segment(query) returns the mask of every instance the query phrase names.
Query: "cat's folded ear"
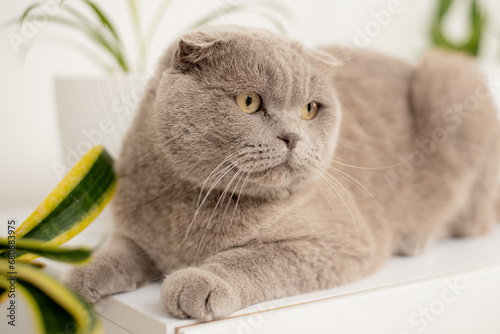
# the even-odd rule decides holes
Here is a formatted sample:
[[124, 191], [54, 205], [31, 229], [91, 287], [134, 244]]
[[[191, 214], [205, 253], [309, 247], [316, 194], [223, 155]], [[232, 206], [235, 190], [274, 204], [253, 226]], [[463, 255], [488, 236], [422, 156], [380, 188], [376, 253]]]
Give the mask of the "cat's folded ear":
[[179, 69], [184, 71], [190, 68], [203, 59], [207, 57], [215, 51], [218, 45], [222, 42], [221, 38], [204, 31], [196, 31], [184, 36], [179, 40], [174, 59], [174, 65]]

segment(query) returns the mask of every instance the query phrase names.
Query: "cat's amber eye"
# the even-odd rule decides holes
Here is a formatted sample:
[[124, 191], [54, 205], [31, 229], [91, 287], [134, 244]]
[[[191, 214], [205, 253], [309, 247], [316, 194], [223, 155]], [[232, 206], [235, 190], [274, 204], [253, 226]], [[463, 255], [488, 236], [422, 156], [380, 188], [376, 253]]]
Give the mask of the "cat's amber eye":
[[313, 101], [311, 101], [302, 108], [301, 113], [301, 118], [305, 120], [310, 120], [314, 118], [317, 114], [318, 110], [319, 107], [317, 102]]
[[249, 114], [254, 113], [260, 110], [261, 108], [261, 98], [257, 93], [253, 92], [254, 93], [246, 93], [238, 94], [235, 99], [237, 106], [244, 112]]

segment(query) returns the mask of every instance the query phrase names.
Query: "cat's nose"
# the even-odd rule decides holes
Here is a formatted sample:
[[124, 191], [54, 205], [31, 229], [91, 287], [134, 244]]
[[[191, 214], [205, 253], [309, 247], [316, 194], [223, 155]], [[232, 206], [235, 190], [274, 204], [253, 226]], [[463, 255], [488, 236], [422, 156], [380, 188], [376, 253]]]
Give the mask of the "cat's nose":
[[286, 145], [289, 150], [293, 150], [295, 148], [296, 144], [300, 138], [298, 134], [292, 133], [286, 133], [277, 137], [282, 140], [286, 143]]

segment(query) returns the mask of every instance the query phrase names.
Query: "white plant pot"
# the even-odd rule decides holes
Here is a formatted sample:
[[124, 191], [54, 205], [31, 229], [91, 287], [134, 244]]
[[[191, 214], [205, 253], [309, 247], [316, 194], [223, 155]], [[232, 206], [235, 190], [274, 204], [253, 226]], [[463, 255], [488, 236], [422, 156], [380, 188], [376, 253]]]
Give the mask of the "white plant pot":
[[55, 87], [59, 128], [64, 159], [64, 163], [68, 168], [75, 164], [82, 155], [95, 145], [102, 144], [114, 158], [118, 157], [121, 147], [122, 140], [133, 119], [144, 90], [146, 82], [146, 76], [123, 76], [95, 77], [81, 77], [69, 78], [59, 77], [55, 79]]

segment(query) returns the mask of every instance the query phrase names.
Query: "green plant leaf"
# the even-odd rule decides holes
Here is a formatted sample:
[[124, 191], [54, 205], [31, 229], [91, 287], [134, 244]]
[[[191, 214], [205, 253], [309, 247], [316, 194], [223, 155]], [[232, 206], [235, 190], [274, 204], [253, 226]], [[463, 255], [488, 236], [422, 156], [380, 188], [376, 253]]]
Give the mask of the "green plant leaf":
[[97, 16], [100, 20], [109, 30], [114, 37], [116, 41], [119, 45], [123, 45], [116, 30], [112, 24], [110, 19], [107, 18], [107, 17], [101, 9], [93, 2], [89, 0], [84, 0], [84, 1], [92, 10]]
[[482, 8], [477, 0], [472, 0], [469, 12], [469, 35], [464, 43], [455, 43], [449, 40], [445, 35], [443, 31], [443, 24], [447, 13], [454, 2], [454, 0], [440, 0], [437, 5], [435, 14], [431, 24], [430, 31], [431, 42], [435, 46], [458, 51], [462, 51], [474, 56], [478, 55], [481, 42], [483, 35], [486, 18], [486, 14], [483, 14]]
[[[63, 26], [78, 31], [101, 47], [110, 54], [117, 64], [124, 72], [128, 72], [128, 66], [120, 51], [117, 51], [106, 39], [101, 33], [85, 23], [86, 24], [80, 24], [66, 18], [53, 16], [44, 16], [43, 19], [47, 20], [55, 24]], [[27, 18], [27, 20], [36, 20], [39, 16], [32, 15]], [[72, 11], [67, 7], [62, 7], [67, 11]]]
[[95, 42], [107, 52], [111, 55], [111, 57], [115, 60], [117, 64], [125, 73], [129, 71], [128, 66], [123, 48], [120, 43], [114, 39], [110, 40], [105, 36], [103, 30], [93, 26], [87, 18], [74, 9], [69, 6], [63, 6], [64, 11], [71, 15], [79, 21], [78, 27], [80, 31], [89, 38]]
[[[116, 185], [116, 178], [113, 168], [113, 159], [102, 146], [96, 146], [84, 155], [56, 187], [21, 225], [15, 232], [17, 241], [26, 238], [36, 239], [42, 241], [49, 241], [51, 246], [59, 246], [80, 232], [94, 220], [112, 198]], [[37, 256], [24, 255], [20, 260], [29, 261]], [[0, 254], [0, 258], [6, 258], [5, 254]]]
[[[30, 306], [33, 308], [33, 312], [40, 318], [43, 328], [43, 333], [57, 333], [76, 332], [75, 320], [69, 313], [41, 290], [30, 283], [25, 281], [20, 280], [16, 283], [24, 288], [24, 293], [30, 295], [35, 300], [30, 302]], [[67, 329], [74, 329], [70, 330]]]
[[470, 39], [466, 46], [470, 54], [478, 55], [481, 41], [483, 34], [484, 27], [486, 23], [486, 16], [483, 14], [482, 9], [478, 3], [477, 0], [473, 0], [471, 4], [470, 16], [471, 26], [471, 34]]
[[279, 10], [283, 8], [280, 3], [274, 2], [266, 3], [264, 2], [260, 5], [247, 5], [243, 4], [233, 5], [227, 5], [215, 10], [208, 14], [203, 17], [197, 21], [186, 30], [191, 30], [200, 27], [209, 23], [215, 20], [224, 15], [228, 15], [244, 11], [251, 11], [258, 12], [262, 16], [275, 25], [277, 29], [283, 32], [286, 32], [286, 29], [276, 17], [267, 12], [258, 9], [266, 8], [277, 13], [282, 14]]
[[438, 7], [437, 17], [441, 23], [443, 21], [444, 17], [453, 3], [455, 1], [453, 0], [440, 0]]
[[[90, 256], [92, 252], [90, 249], [82, 248], [69, 249], [67, 248], [60, 248], [48, 245], [44, 242], [38, 240], [21, 238], [21, 239], [16, 240], [15, 245], [16, 253], [16, 257], [26, 253], [36, 254], [36, 255], [45, 257], [54, 260], [69, 263], [81, 263], [86, 261]], [[7, 238], [0, 238], [0, 251], [6, 252], [9, 248], [9, 243]]]
[[[109, 20], [99, 7], [89, 0], [82, 0], [100, 20], [106, 29], [104, 30], [94, 27], [89, 19], [68, 5], [62, 6], [63, 2], [60, 2], [62, 10], [76, 18], [79, 22], [74, 22], [62, 16], [51, 16], [29, 15], [34, 10], [42, 5], [39, 3], [33, 4], [26, 9], [18, 22], [21, 24], [28, 20], [34, 20], [40, 17], [51, 22], [79, 31], [96, 44], [101, 47], [110, 54], [117, 64], [124, 72], [128, 72], [128, 66], [123, 48], [119, 37], [115, 29]], [[112, 38], [107, 38], [104, 34], [107, 30]]]
[[28, 44], [25, 45], [25, 47], [21, 48], [19, 54], [20, 58], [25, 58], [28, 51], [37, 44], [43, 44], [56, 45], [60, 47], [63, 47], [74, 52], [83, 57], [105, 72], [110, 74], [113, 73], [113, 66], [102, 59], [102, 55], [95, 52], [84, 44], [76, 40], [63, 35], [52, 33], [44, 33], [43, 37], [29, 40]]
[[[91, 334], [102, 333], [102, 325], [98, 318], [92, 310], [90, 306], [77, 295], [52, 277], [48, 275], [41, 270], [25, 263], [19, 262], [16, 265], [16, 292], [21, 293], [28, 301], [32, 307], [35, 318], [35, 324], [41, 333], [66, 333]], [[5, 290], [9, 284], [7, 280], [9, 269], [8, 264], [6, 260], [0, 260], [0, 284]]]
[[31, 5], [23, 12], [23, 13], [18, 21], [21, 25], [24, 21], [28, 16], [31, 12], [33, 10], [41, 6], [41, 3], [36, 3]]
[[131, 16], [134, 29], [134, 33], [137, 45], [138, 51], [138, 70], [142, 71], [146, 67], [145, 62], [147, 57], [146, 54], [146, 43], [142, 31], [142, 27], [141, 25], [139, 12], [137, 4], [135, 0], [128, 0], [128, 5]]
[[[35, 298], [24, 286], [17, 277], [15, 277], [16, 281], [15, 286], [15, 297], [20, 298], [17, 296], [23, 296], [27, 303], [31, 308], [33, 318], [32, 322], [33, 326], [37, 333], [44, 334], [48, 333], [43, 317], [40, 307]], [[2, 297], [2, 301], [6, 300], [9, 301], [8, 297], [10, 286], [10, 274], [0, 271], [0, 288], [5, 291]], [[0, 264], [5, 261], [6, 260], [0, 260]]]
[[[122, 43], [116, 30], [109, 19], [104, 13], [93, 1], [87, 0], [82, 0], [96, 16], [102, 24], [105, 29], [104, 30], [99, 27], [94, 26], [89, 18], [81, 14], [68, 5], [63, 6], [65, 1], [61, 0], [59, 4], [62, 11], [76, 18], [76, 22], [72, 21], [61, 15], [56, 16], [32, 15], [33, 10], [40, 7], [43, 3], [36, 3], [31, 5], [26, 9], [18, 20], [3, 22], [2, 27], [8, 27], [15, 23], [22, 24], [30, 20], [35, 20], [39, 18], [78, 31], [91, 40], [91, 42], [101, 48], [110, 55], [117, 65], [126, 74], [129, 70], [127, 59]], [[109, 32], [110, 36], [106, 37], [106, 32]]]

